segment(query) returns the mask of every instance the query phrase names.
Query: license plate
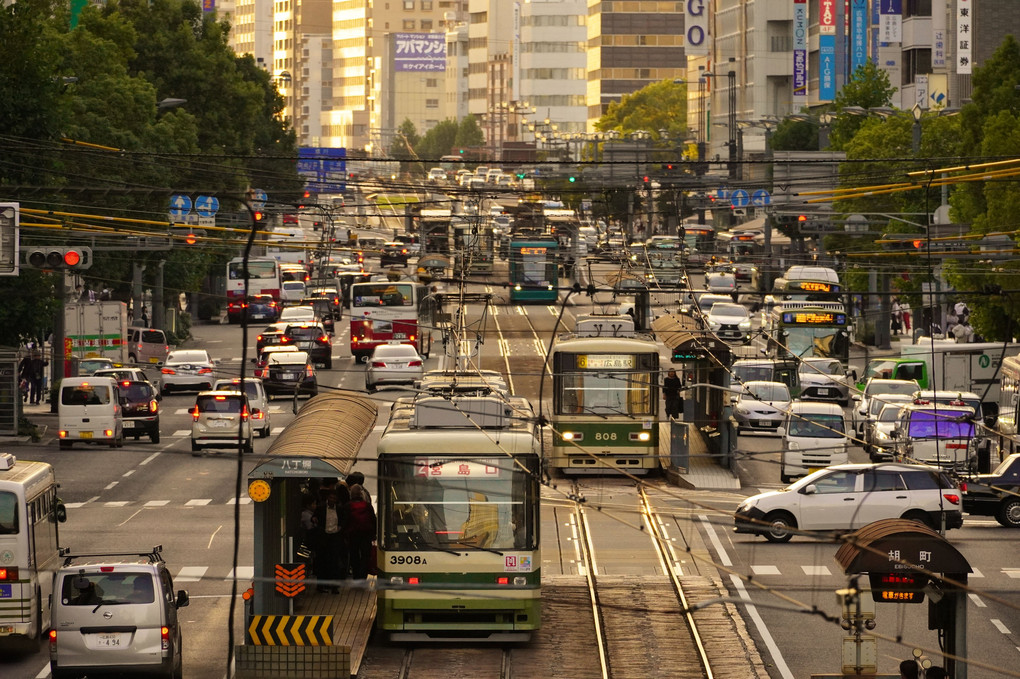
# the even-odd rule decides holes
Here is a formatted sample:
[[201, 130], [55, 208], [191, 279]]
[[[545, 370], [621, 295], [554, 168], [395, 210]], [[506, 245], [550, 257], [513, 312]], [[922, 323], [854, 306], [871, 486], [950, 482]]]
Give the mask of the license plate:
[[208, 424], [212, 428], [225, 428], [227, 427], [232, 423], [228, 420], [210, 420]]
[[296, 380], [298, 376], [296, 373], [284, 373], [281, 375], [281, 379], [288, 380]]
[[13, 598], [13, 593], [12, 588], [14, 587], [10, 584], [0, 585], [0, 599], [5, 598]]
[[807, 470], [809, 474], [819, 471], [824, 468], [816, 467], [811, 467]]
[[93, 432], [89, 431], [82, 431], [79, 435], [81, 439], [89, 439], [93, 438]]
[[252, 318], [255, 319], [263, 319], [267, 316], [263, 313], [254, 313], [256, 314], [252, 314]]
[[405, 333], [394, 333], [393, 336], [396, 339], [407, 339], [407, 334]]
[[111, 633], [109, 634], [97, 634], [95, 641], [97, 646], [106, 647], [120, 647], [122, 644], [124, 635], [119, 633]]
[[760, 420], [758, 421], [757, 422], [757, 426], [766, 427], [771, 426], [771, 422], [767, 420]]
[[159, 361], [159, 359], [155, 357], [151, 357], [149, 360], [149, 362], [153, 364], [157, 364]]
[[827, 388], [818, 388], [817, 392], [819, 396], [825, 396], [829, 394], [829, 389]]
[[137, 424], [135, 422], [131, 421], [124, 421], [123, 423], [123, 427], [125, 430], [132, 429], [136, 428]]

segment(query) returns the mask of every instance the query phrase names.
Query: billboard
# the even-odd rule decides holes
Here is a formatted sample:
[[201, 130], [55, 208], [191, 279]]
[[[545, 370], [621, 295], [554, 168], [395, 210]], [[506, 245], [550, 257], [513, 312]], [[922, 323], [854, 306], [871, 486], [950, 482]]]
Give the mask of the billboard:
[[807, 59], [808, 11], [807, 0], [794, 0], [793, 31], [793, 97], [806, 99], [808, 91], [808, 63]]
[[394, 55], [394, 70], [400, 72], [418, 71], [423, 72], [438, 72], [445, 71], [446, 65], [446, 33], [393, 33]]
[[819, 0], [819, 82], [818, 101], [832, 101], [835, 97], [836, 56], [835, 51], [836, 26], [835, 11], [835, 0]]
[[956, 74], [972, 74], [972, 48], [971, 44], [972, 10], [973, 3], [969, 0], [957, 0], [956, 7]]
[[850, 72], [851, 76], [859, 67], [864, 66], [867, 60], [867, 31], [868, 13], [867, 0], [851, 0], [850, 9], [851, 13], [850, 22]]
[[685, 28], [685, 41], [684, 48], [687, 55], [705, 56], [709, 55], [708, 32], [708, 0], [684, 0], [685, 16], [684, 22]]
[[880, 5], [879, 11], [880, 15], [880, 41], [887, 43], [898, 43], [902, 41], [902, 0], [883, 0]]

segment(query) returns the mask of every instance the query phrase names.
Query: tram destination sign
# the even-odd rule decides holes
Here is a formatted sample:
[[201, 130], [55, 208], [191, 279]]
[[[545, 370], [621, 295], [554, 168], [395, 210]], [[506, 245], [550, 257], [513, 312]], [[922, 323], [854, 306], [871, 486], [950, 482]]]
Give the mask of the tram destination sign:
[[415, 458], [416, 476], [426, 478], [485, 478], [494, 479], [501, 477], [501, 470], [496, 460], [461, 459], [453, 458]]
[[804, 311], [791, 311], [782, 313], [782, 322], [787, 325], [847, 325], [847, 314], [830, 312]]
[[633, 369], [635, 366], [635, 357], [632, 355], [607, 355], [579, 354], [576, 358], [576, 365], [578, 369], [586, 369], [590, 370], [605, 369]]
[[809, 292], [823, 292], [827, 293], [832, 292], [839, 292], [839, 287], [840, 286], [824, 282], [814, 281], [801, 281], [793, 283], [793, 287], [802, 291]]

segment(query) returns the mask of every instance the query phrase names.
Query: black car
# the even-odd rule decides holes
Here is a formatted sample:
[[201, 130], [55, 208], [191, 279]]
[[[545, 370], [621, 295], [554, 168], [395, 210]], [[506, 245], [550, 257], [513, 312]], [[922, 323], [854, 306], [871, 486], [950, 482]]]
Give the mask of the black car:
[[228, 305], [228, 322], [233, 323], [239, 322], [246, 313], [248, 320], [262, 320], [272, 322], [279, 318], [279, 305], [271, 295], [265, 294], [250, 295], [245, 301], [233, 300]]
[[335, 331], [335, 321], [340, 319], [342, 315], [342, 308], [339, 304], [339, 296], [333, 293], [334, 297], [326, 296], [304, 297], [301, 302], [301, 306], [310, 306], [314, 309], [316, 316], [321, 322], [328, 333], [333, 334]]
[[261, 372], [264, 387], [268, 396], [281, 395], [293, 396], [294, 394], [313, 396], [317, 395], [317, 380], [314, 369], [314, 364], [309, 354], [303, 351], [296, 352], [277, 352], [270, 355], [264, 368]]
[[159, 406], [158, 402], [160, 398], [156, 389], [150, 382], [139, 380], [124, 380], [119, 383], [120, 401], [122, 410], [124, 437], [132, 436], [136, 441], [142, 436], [148, 436], [152, 443], [159, 443], [160, 439], [159, 420]]
[[297, 323], [286, 326], [288, 327], [284, 330], [285, 340], [281, 343], [296, 346], [300, 351], [308, 353], [313, 363], [323, 364], [326, 369], [332, 369], [332, 342], [329, 334], [322, 323]]
[[1005, 458], [992, 473], [974, 475], [964, 479], [962, 504], [964, 511], [972, 515], [993, 516], [1002, 526], [1020, 528], [1020, 453], [1013, 453]]
[[403, 267], [407, 267], [409, 256], [409, 251], [407, 245], [401, 242], [387, 242], [382, 245], [380, 257], [380, 266], [389, 266], [393, 265]]
[[276, 346], [286, 343], [286, 337], [284, 333], [287, 325], [278, 323], [269, 326], [262, 331], [256, 338], [256, 354], [261, 354], [264, 348], [268, 346]]

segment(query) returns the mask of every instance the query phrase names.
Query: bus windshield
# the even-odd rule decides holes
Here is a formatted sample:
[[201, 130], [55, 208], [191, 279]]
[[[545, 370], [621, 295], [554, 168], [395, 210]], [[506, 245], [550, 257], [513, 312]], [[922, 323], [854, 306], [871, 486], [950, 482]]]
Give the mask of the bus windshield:
[[830, 358], [841, 359], [849, 348], [844, 328], [809, 326], [796, 327], [784, 326], [786, 350], [792, 355], [803, 358], [809, 357]]
[[385, 306], [390, 307], [409, 306], [413, 304], [412, 285], [398, 285], [386, 283], [361, 285], [355, 288], [352, 296], [354, 308], [365, 308]]
[[[248, 265], [249, 279], [275, 279], [277, 274], [277, 263], [273, 261], [249, 261]], [[229, 262], [228, 273], [230, 279], [235, 280], [243, 278], [243, 262]]]
[[533, 476], [509, 458], [418, 458], [387, 459], [381, 466], [381, 477], [388, 480], [389, 488], [380, 492], [381, 514], [386, 549], [470, 547], [499, 550], [535, 548], [536, 540], [533, 494]]
[[18, 500], [17, 496], [13, 493], [0, 491], [0, 534], [11, 535], [19, 533]]

